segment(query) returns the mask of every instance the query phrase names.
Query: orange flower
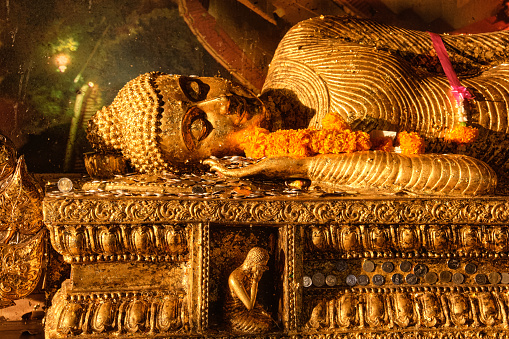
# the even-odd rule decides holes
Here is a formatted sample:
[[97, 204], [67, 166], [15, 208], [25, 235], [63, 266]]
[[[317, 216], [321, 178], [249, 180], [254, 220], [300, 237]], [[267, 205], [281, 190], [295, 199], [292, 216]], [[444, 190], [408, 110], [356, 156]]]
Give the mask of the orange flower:
[[349, 125], [347, 123], [338, 113], [330, 112], [322, 119], [322, 129], [327, 129], [350, 130], [351, 129]]
[[415, 132], [400, 132], [397, 136], [397, 140], [401, 149], [402, 154], [419, 154], [424, 153], [425, 145], [424, 140]]
[[445, 140], [454, 142], [460, 144], [469, 144], [474, 142], [478, 136], [479, 132], [477, 128], [469, 127], [461, 125], [457, 125], [451, 129], [448, 129], [445, 134]]

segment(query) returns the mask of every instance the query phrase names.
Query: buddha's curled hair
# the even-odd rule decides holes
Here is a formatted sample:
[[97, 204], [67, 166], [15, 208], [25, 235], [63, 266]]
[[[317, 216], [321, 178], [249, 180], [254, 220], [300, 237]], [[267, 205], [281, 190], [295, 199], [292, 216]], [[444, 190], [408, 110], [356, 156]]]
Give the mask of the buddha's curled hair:
[[267, 250], [264, 249], [259, 247], [253, 247], [248, 253], [244, 262], [244, 264], [250, 265], [263, 263], [264, 264], [269, 259], [269, 255], [267, 251]]
[[129, 160], [136, 170], [142, 173], [152, 173], [164, 170], [168, 167], [158, 146], [157, 140], [163, 103], [154, 82], [163, 73], [153, 72], [141, 75], [127, 83], [119, 92], [111, 105], [104, 107], [95, 114], [88, 123], [87, 137], [92, 146], [96, 151], [105, 152], [116, 152], [120, 153]]

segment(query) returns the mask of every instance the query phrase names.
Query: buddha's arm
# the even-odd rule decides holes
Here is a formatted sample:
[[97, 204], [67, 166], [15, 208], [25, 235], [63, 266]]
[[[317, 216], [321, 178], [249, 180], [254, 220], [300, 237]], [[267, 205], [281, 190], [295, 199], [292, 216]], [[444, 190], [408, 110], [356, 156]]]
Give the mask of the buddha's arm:
[[211, 165], [211, 169], [228, 176], [239, 177], [251, 176], [260, 174], [275, 178], [307, 178], [320, 185], [334, 189], [339, 189], [347, 187], [361, 189], [377, 188], [396, 192], [401, 190], [405, 190], [419, 194], [443, 194], [464, 196], [483, 195], [492, 193], [496, 185], [496, 176], [492, 169], [483, 162], [467, 156], [457, 155], [448, 155], [426, 154], [408, 156], [395, 153], [385, 152], [367, 151], [334, 155], [323, 155], [314, 157], [302, 158], [279, 157], [265, 159], [256, 164], [240, 169], [227, 169], [213, 160], [206, 160], [206, 164]]
[[226, 176], [235, 177], [264, 176], [270, 178], [305, 178], [308, 176], [309, 158], [274, 157], [265, 159], [255, 164], [237, 169], [230, 169], [222, 165], [218, 161], [211, 159], [206, 159], [203, 163], [210, 166], [212, 171], [216, 171]]
[[230, 290], [239, 298], [248, 310], [252, 310], [256, 302], [257, 288], [258, 281], [253, 280], [253, 285], [255, 282], [255, 286], [252, 286], [250, 291], [249, 296], [240, 280], [235, 271], [229, 276], [228, 282]]

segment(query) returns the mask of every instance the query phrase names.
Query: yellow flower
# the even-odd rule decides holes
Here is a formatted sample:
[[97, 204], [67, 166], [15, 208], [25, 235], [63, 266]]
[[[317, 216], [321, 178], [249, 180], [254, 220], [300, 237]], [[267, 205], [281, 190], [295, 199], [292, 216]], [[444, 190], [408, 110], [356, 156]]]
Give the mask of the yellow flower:
[[425, 145], [424, 140], [415, 132], [400, 132], [397, 136], [397, 140], [401, 149], [401, 154], [419, 154], [424, 153]]
[[338, 113], [330, 112], [322, 119], [322, 129], [327, 129], [350, 130], [351, 129], [349, 125], [347, 123]]
[[478, 136], [479, 132], [477, 128], [470, 127], [459, 125], [457, 125], [451, 129], [447, 130], [445, 136], [445, 140], [454, 142], [460, 144], [469, 144], [475, 141]]

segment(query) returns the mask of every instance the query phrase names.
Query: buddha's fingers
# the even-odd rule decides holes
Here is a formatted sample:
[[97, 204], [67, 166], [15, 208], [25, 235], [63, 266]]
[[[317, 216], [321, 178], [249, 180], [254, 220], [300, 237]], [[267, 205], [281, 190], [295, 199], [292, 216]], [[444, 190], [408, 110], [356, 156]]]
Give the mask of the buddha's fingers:
[[211, 171], [215, 171], [229, 177], [237, 177], [235, 178], [261, 175], [265, 177], [282, 179], [287, 178], [305, 178], [307, 175], [307, 165], [312, 158], [273, 157], [264, 159], [254, 164], [242, 168], [230, 169], [219, 163], [219, 161], [212, 159], [208, 159], [203, 162], [203, 164], [211, 166]]
[[462, 155], [425, 154], [417, 155], [405, 155], [386, 152], [369, 151], [335, 155], [324, 155], [311, 158], [309, 166], [308, 177], [315, 182], [333, 188], [349, 187], [355, 189], [381, 189], [395, 192], [404, 190], [420, 194], [432, 194], [466, 196], [483, 195], [493, 193], [497, 183], [496, 174], [488, 165], [477, 159]]

